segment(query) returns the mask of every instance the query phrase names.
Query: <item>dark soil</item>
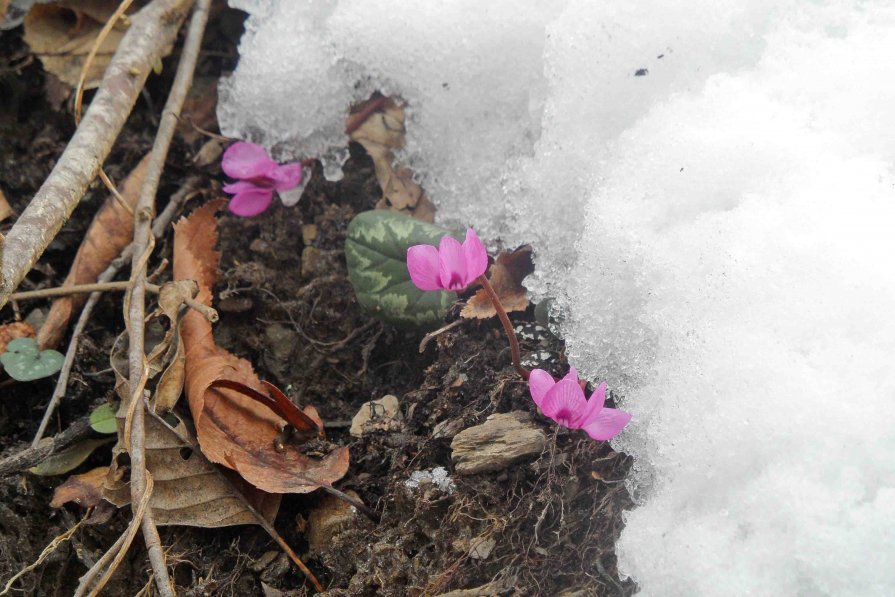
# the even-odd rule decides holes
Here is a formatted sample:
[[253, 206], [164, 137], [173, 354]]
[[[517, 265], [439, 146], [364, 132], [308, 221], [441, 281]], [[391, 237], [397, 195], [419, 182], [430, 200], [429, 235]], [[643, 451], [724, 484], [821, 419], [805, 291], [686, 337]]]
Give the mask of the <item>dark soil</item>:
[[[538, 414], [525, 385], [513, 371], [505, 338], [497, 321], [469, 321], [437, 337], [421, 355], [418, 348], [422, 333], [397, 330], [372, 318], [359, 308], [347, 277], [343, 248], [347, 225], [355, 214], [373, 207], [380, 194], [370, 159], [359, 146], [353, 146], [341, 182], [327, 182], [317, 168], [296, 208], [276, 205], [264, 215], [247, 220], [225, 215], [220, 223], [222, 257], [215, 305], [222, 315], [214, 330], [220, 346], [252, 361], [261, 378], [274, 382], [299, 404], [313, 404], [330, 425], [330, 441], [351, 447], [352, 467], [338, 487], [355, 492], [383, 517], [377, 525], [359, 515], [326, 537], [324, 545], [309, 551], [306, 522], [326, 499], [319, 493], [285, 497], [275, 526], [334, 595], [436, 595], [459, 589], [487, 587], [464, 595], [630, 595], [634, 583], [618, 579], [613, 545], [622, 528], [622, 512], [633, 505], [623, 484], [631, 459], [580, 433], [556, 429]], [[46, 177], [74, 129], [68, 105], [50, 105], [43, 71], [15, 30], [0, 37], [0, 188], [19, 213]], [[162, 538], [180, 595], [310, 595], [309, 586], [258, 526], [219, 529], [162, 528]], [[36, 559], [45, 546], [84, 516], [77, 507], [49, 508], [53, 490], [65, 477], [38, 477], [27, 473], [0, 479], [0, 583]], [[544, 453], [495, 473], [461, 476], [452, 469], [450, 439], [455, 432], [483, 422], [491, 413], [528, 411], [549, 436]], [[69, 390], [50, 431], [57, 432], [113, 396], [113, 377], [106, 370], [113, 340], [123, 329], [120, 296], [105, 296], [82, 341]], [[130, 520], [130, 509], [123, 509], [104, 525], [84, 526], [14, 587], [21, 595], [69, 595], [80, 576], [112, 544]], [[29, 445], [53, 388], [53, 380], [14, 385], [0, 376], [0, 459]], [[173, 75], [176, 54], [165, 62], [164, 75], [152, 79], [105, 167], [119, 182], [151, 146], [157, 115]], [[100, 183], [91, 190], [21, 289], [58, 286], [90, 220], [106, 194]], [[201, 170], [190, 162], [205, 139], [179, 140], [170, 156], [159, 196], [162, 202], [192, 173], [204, 176], [203, 194], [186, 209], [219, 195], [221, 174], [215, 165]], [[239, 13], [220, 9], [212, 20], [199, 73], [215, 77], [234, 63], [239, 30]], [[366, 400], [397, 395], [404, 418], [400, 428], [352, 438], [346, 425]], [[147, 584], [150, 567], [139, 538], [105, 594], [135, 594]], [[524, 354], [538, 353], [555, 375], [568, 370], [562, 341], [539, 329], [538, 337], [522, 340]], [[455, 486], [447, 491], [425, 482], [415, 489], [405, 486], [411, 473], [445, 466]], [[0, 310], [0, 324], [47, 309], [47, 302]], [[109, 463], [109, 449], [100, 449], [76, 473]], [[170, 237], [159, 244], [150, 269], [172, 254]], [[493, 539], [493, 548], [484, 558], [468, 544]], [[512, 318], [520, 323], [534, 322], [533, 308]]]

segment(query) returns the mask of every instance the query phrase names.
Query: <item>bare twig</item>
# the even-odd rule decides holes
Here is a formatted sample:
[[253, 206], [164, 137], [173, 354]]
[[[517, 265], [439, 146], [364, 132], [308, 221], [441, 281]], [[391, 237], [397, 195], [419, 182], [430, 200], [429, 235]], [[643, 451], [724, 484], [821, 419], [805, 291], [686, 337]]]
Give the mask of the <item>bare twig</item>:
[[38, 464], [53, 454], [57, 453], [83, 439], [88, 438], [92, 433], [88, 417], [77, 420], [69, 427], [55, 436], [27, 449], [12, 455], [0, 461], [0, 478], [26, 470]]
[[422, 353], [425, 351], [426, 347], [430, 341], [439, 335], [461, 325], [466, 320], [462, 319], [459, 319], [438, 329], [426, 334], [420, 343], [419, 348], [419, 352]]
[[[73, 331], [71, 340], [67, 349], [64, 363], [52, 396], [32, 444], [34, 448], [43, 436], [52, 414], [66, 391], [71, 371], [76, 357], [79, 340], [89, 320], [93, 309], [101, 296], [101, 292], [93, 292], [88, 299], [83, 308]], [[184, 202], [194, 194], [193, 188], [199, 183], [200, 177], [191, 177], [170, 199], [168, 205], [154, 221], [152, 231], [155, 238], [160, 238], [164, 233], [175, 216], [180, 210]], [[133, 243], [123, 251], [121, 256], [112, 262], [98, 278], [98, 283], [104, 283], [112, 280], [123, 266], [125, 262], [131, 258], [133, 251]]]
[[[113, 291], [127, 291], [130, 287], [130, 281], [121, 281], [117, 282], [107, 282], [57, 287], [16, 293], [12, 294], [10, 298], [16, 301], [86, 293]], [[219, 316], [216, 310], [201, 303], [191, 298], [185, 298], [184, 303], [201, 314], [209, 321], [213, 323], [219, 321]], [[161, 287], [155, 284], [146, 283], [145, 287], [147, 292], [154, 294], [159, 294]]]
[[174, 589], [169, 576], [164, 553], [152, 513], [152, 508], [147, 506], [143, 512], [138, 512], [137, 507], [146, 497], [152, 479], [146, 469], [144, 435], [144, 409], [143, 396], [148, 367], [144, 350], [144, 329], [147, 256], [151, 250], [151, 224], [154, 213], [157, 189], [168, 152], [175, 133], [183, 103], [191, 86], [210, 7], [210, 0], [198, 0], [192, 16], [176, 74], [160, 122], [135, 210], [132, 272], [130, 277], [133, 287], [126, 299], [126, 320], [129, 338], [129, 393], [133, 415], [130, 425], [131, 495], [135, 519], [140, 515], [144, 538], [158, 589], [161, 597], [173, 597]]
[[[127, 20], [124, 14], [134, 0], [122, 0], [116, 10], [107, 21], [97, 36], [83, 64], [75, 93], [74, 117], [76, 125], [80, 125], [84, 87], [92, 62], [103, 42], [119, 20]], [[99, 172], [100, 178], [116, 200], [127, 212], [133, 215], [133, 210], [121, 195], [101, 166]]]
[[183, 17], [191, 4], [191, 0], [154, 0], [131, 19], [132, 25], [123, 37], [83, 120], [47, 179], [7, 235], [5, 248], [0, 254], [0, 307], [4, 306], [13, 292], [55, 236], [80, 200], [108, 154], [131, 109], [152, 67], [173, 42]]

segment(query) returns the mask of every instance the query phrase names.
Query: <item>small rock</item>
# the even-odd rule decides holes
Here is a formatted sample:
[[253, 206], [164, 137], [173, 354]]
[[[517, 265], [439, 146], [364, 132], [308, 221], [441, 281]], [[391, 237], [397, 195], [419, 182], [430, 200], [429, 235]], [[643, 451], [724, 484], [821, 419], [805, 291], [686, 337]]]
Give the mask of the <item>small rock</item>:
[[496, 541], [492, 538], [478, 537], [471, 539], [459, 539], [454, 541], [452, 545], [457, 551], [465, 553], [472, 559], [481, 560], [486, 560], [496, 545]]
[[244, 313], [252, 310], [254, 306], [253, 299], [246, 297], [232, 297], [230, 298], [221, 299], [218, 303], [217, 307], [219, 311], [227, 313]]
[[[320, 552], [332, 543], [333, 537], [349, 526], [356, 518], [357, 512], [355, 507], [332, 495], [327, 495], [321, 501], [310, 513], [308, 517], [308, 533], [309, 549], [312, 554]], [[348, 490], [347, 494], [360, 500], [358, 493]]]
[[311, 245], [317, 237], [318, 233], [317, 226], [314, 224], [306, 224], [301, 226], [301, 232], [304, 245], [307, 246]]
[[546, 445], [546, 434], [531, 423], [529, 414], [520, 410], [507, 413], [491, 415], [483, 424], [466, 429], [455, 436], [451, 444], [453, 460], [458, 473], [468, 475], [502, 470], [511, 464], [525, 457], [540, 454]]
[[260, 572], [273, 562], [274, 559], [276, 559], [280, 552], [272, 550], [266, 552], [254, 562], [249, 565], [249, 568], [255, 572]]
[[256, 238], [249, 244], [249, 250], [255, 253], [261, 254], [265, 254], [270, 253], [271, 249], [270, 244], [266, 241], [260, 238]]
[[293, 366], [292, 354], [298, 342], [298, 335], [294, 330], [278, 323], [267, 325], [264, 332], [265, 350], [262, 354], [262, 360], [265, 366], [278, 377], [284, 378]]
[[286, 575], [290, 570], [293, 565], [285, 553], [280, 553], [268, 567], [264, 570], [260, 576], [261, 580], [269, 584], [275, 583]]
[[312, 277], [317, 270], [320, 261], [321, 251], [317, 248], [308, 246], [303, 249], [301, 256], [301, 272], [303, 277]]
[[387, 395], [382, 398], [364, 404], [353, 418], [349, 433], [356, 438], [373, 431], [393, 431], [399, 429], [403, 418], [401, 413], [398, 399], [393, 395]]
[[463, 424], [462, 419], [447, 419], [436, 424], [433, 429], [432, 434], [432, 439], [450, 439], [460, 432]]

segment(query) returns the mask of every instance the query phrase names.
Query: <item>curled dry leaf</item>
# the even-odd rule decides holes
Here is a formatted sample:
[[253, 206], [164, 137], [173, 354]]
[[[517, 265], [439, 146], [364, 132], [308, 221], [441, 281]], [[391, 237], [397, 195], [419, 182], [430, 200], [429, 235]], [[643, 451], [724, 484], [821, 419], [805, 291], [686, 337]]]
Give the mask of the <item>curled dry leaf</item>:
[[382, 188], [383, 198], [376, 204], [377, 209], [392, 209], [430, 223], [434, 221], [435, 207], [424, 194], [422, 188], [413, 179], [413, 172], [410, 168], [394, 164], [395, 158], [393, 151], [403, 147], [405, 142], [404, 112], [403, 107], [390, 98], [375, 93], [370, 99], [354, 107], [346, 123], [346, 131], [352, 140], [361, 144], [373, 160], [378, 182]]
[[[94, 283], [98, 277], [132, 240], [133, 234], [133, 214], [113, 196], [109, 196], [94, 218], [76, 254], [63, 285], [72, 285]], [[43, 349], [57, 346], [63, 337], [71, 319], [81, 308], [86, 301], [88, 295], [80, 294], [57, 298], [53, 302], [45, 322], [38, 331], [38, 343]], [[120, 194], [131, 211], [136, 203], [148, 164], [148, 153], [131, 172], [122, 185]]]
[[[236, 382], [262, 394], [268, 393], [253, 371], [250, 363], [218, 347], [214, 342], [211, 325], [201, 314], [191, 310], [184, 315], [182, 332], [186, 353], [186, 392], [202, 451], [209, 460], [234, 470], [255, 487], [271, 493], [302, 493], [312, 491], [322, 485], [330, 485], [346, 473], [349, 465], [349, 448], [338, 448], [320, 459], [308, 457], [292, 444], [281, 446], [282, 451], [276, 450], [275, 441], [286, 422], [267, 407], [241, 392], [213, 385], [220, 380]], [[219, 255], [214, 249], [218, 234], [215, 213], [225, 206], [225, 201], [212, 201], [175, 225], [174, 258], [174, 278], [197, 280], [200, 290], [196, 300], [210, 306]]]
[[[526, 289], [522, 284], [523, 279], [534, 271], [531, 253], [531, 247], [526, 245], [514, 251], [500, 253], [490, 268], [489, 280], [506, 311], [511, 312], [524, 310], [529, 306], [529, 301], [526, 295]], [[461, 317], [469, 319], [487, 319], [497, 314], [491, 301], [484, 289], [479, 289], [474, 296], [470, 298], [461, 311]]]
[[72, 476], [54, 490], [54, 494], [50, 506], [54, 508], [58, 508], [71, 501], [84, 508], [94, 507], [101, 502], [103, 483], [108, 473], [109, 466], [95, 468], [85, 473]]
[[[227, 481], [211, 462], [182, 439], [191, 435], [185, 423], [170, 413], [164, 417], [171, 420], [167, 423], [149, 413], [145, 420], [146, 465], [154, 480], [153, 493], [149, 502], [156, 524], [215, 528], [234, 525], [258, 523], [253, 513], [246, 507], [242, 497], [269, 521], [273, 520], [279, 507], [280, 496], [259, 491], [234, 475]], [[104, 484], [103, 497], [114, 505], [121, 507], [128, 505], [131, 498], [126, 468], [119, 464], [120, 460], [117, 456], [126, 452], [119, 445], [112, 451], [115, 456]], [[125, 412], [123, 408], [119, 413], [119, 428], [123, 427]]]
[[13, 340], [20, 338], [33, 338], [36, 334], [30, 323], [20, 321], [0, 325], [0, 354], [6, 352], [8, 343]]
[[[102, 28], [118, 7], [118, 0], [70, 0], [34, 5], [24, 19], [24, 39], [33, 53], [39, 57], [45, 69], [72, 87], [77, 87], [84, 61], [91, 50]], [[88, 71], [84, 88], [91, 89], [98, 86], [106, 69], [126, 30], [126, 23], [118, 22], [100, 45]]]

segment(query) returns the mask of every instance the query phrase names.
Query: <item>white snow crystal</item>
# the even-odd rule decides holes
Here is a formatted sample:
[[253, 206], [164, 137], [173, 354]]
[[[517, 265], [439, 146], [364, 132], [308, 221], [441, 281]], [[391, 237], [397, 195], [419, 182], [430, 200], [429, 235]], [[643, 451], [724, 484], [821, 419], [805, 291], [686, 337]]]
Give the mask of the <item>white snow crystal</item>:
[[443, 492], [451, 494], [456, 490], [456, 486], [454, 482], [450, 477], [447, 470], [443, 467], [436, 467], [430, 470], [413, 471], [410, 476], [403, 484], [409, 489], [418, 489], [421, 484], [428, 483], [433, 485]]
[[[494, 245], [534, 244], [538, 271], [529, 282], [536, 296], [555, 296], [571, 361], [587, 376], [608, 379], [635, 418], [614, 443], [637, 457], [632, 489], [640, 506], [628, 513], [618, 548], [620, 566], [649, 595], [885, 595], [895, 593], [895, 270], [889, 261], [895, 252], [895, 8], [889, 0], [704, 0], [609, 3], [584, 0], [409, 3], [394, 0], [240, 1], [250, 13], [238, 70], [222, 85], [219, 115], [224, 133], [263, 143], [283, 160], [330, 154], [337, 164], [347, 107], [376, 89], [408, 100], [408, 146], [400, 159], [412, 165], [447, 225], [473, 225]], [[407, 486], [435, 476], [436, 470], [413, 472]]]

